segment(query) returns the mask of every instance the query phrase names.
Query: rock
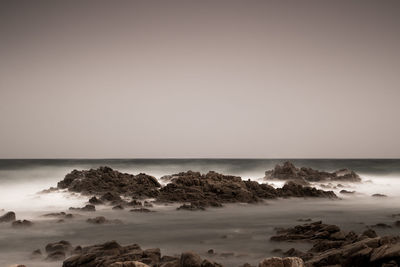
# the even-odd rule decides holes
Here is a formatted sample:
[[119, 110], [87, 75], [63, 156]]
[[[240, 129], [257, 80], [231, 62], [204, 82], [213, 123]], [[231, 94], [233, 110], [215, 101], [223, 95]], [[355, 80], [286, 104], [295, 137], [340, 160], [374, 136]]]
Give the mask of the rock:
[[103, 216], [97, 216], [99, 217], [91, 218], [90, 218], [86, 220], [88, 223], [95, 224], [108, 224], [113, 223], [120, 224], [123, 222], [119, 220], [108, 220]]
[[372, 227], [379, 228], [393, 228], [389, 225], [384, 223], [378, 223], [374, 225], [372, 225]]
[[115, 206], [111, 209], [116, 210], [122, 210], [125, 208], [121, 205], [116, 205], [118, 206]]
[[280, 258], [278, 257], [270, 257], [272, 258], [267, 258], [262, 260], [259, 264], [259, 267], [304, 267], [305, 265], [303, 260], [299, 258], [295, 257]]
[[377, 235], [376, 232], [372, 229], [369, 229], [365, 230], [362, 234], [362, 235], [370, 238], [374, 238], [378, 236]]
[[99, 205], [103, 204], [103, 201], [102, 201], [95, 196], [94, 196], [89, 199], [89, 203], [93, 205]]
[[18, 220], [13, 222], [12, 223], [12, 227], [19, 228], [23, 228], [32, 226], [34, 224], [31, 221], [27, 220]]
[[131, 202], [127, 203], [128, 206], [139, 207], [143, 206], [142, 205], [142, 202], [141, 202], [137, 200], [133, 199]]
[[100, 197], [101, 202], [102, 201], [113, 202], [118, 202], [122, 201], [122, 199], [119, 194], [111, 192], [108, 192], [106, 193]]
[[193, 252], [185, 252], [181, 254], [180, 263], [181, 267], [202, 267], [202, 260], [199, 255]]
[[332, 173], [321, 171], [316, 170], [309, 168], [304, 167], [300, 168], [295, 167], [293, 163], [289, 162], [284, 162], [283, 165], [276, 165], [274, 169], [265, 172], [265, 180], [277, 180], [296, 181], [300, 181], [304, 186], [304, 183], [313, 182], [339, 181], [360, 182], [361, 178], [354, 172], [350, 170], [346, 169], [339, 170]]
[[46, 245], [45, 249], [48, 254], [51, 253], [59, 251], [66, 253], [70, 253], [68, 252], [72, 251], [72, 247], [69, 241], [62, 240], [61, 241], [53, 243], [50, 243]]
[[5, 222], [12, 222], [16, 220], [16, 216], [14, 212], [10, 211], [12, 212], [8, 212], [0, 217], [0, 223]]
[[18, 264], [14, 264], [9, 266], [7, 267], [26, 267], [26, 265]]
[[109, 267], [150, 267], [150, 266], [141, 262], [135, 261], [127, 261], [123, 262], [117, 262], [110, 265]]
[[81, 208], [70, 207], [69, 210], [79, 211], [92, 212], [96, 210], [94, 205], [88, 204]]
[[39, 259], [43, 257], [42, 253], [40, 249], [38, 249], [34, 250], [31, 254], [31, 259]]
[[63, 262], [63, 267], [78, 267], [83, 266], [87, 267], [106, 266], [143, 266], [139, 264], [145, 264], [144, 266], [174, 266], [172, 265], [164, 265], [167, 263], [178, 259], [174, 257], [161, 257], [160, 249], [152, 249], [142, 250], [139, 245], [135, 244], [124, 246], [119, 245], [116, 241], [110, 241], [105, 243], [81, 248], [76, 254], [70, 257]]
[[189, 204], [184, 204], [178, 207], [177, 210], [188, 210], [192, 211], [201, 210], [205, 210], [205, 207], [197, 205], [193, 203]]
[[355, 192], [355, 191], [341, 190], [340, 193], [343, 194], [354, 194]]
[[216, 253], [215, 252], [213, 249], [209, 249], [207, 252], [207, 254], [208, 254], [212, 255]]
[[201, 265], [201, 267], [224, 267], [220, 264], [207, 259], [204, 259]]
[[[82, 170], [83, 171], [74, 170], [70, 173], [66, 175], [64, 179], [58, 183], [57, 187], [61, 189], [67, 189], [70, 191], [93, 195], [101, 195], [110, 192], [116, 195], [131, 195], [147, 197], [155, 197], [159, 194], [157, 189], [161, 186], [155, 177], [141, 173], [137, 175], [133, 175], [116, 171], [109, 167], [99, 167], [98, 169]], [[111, 202], [113, 200], [104, 199]]]
[[67, 257], [66, 256], [65, 252], [61, 251], [57, 251], [49, 253], [47, 257], [46, 258], [47, 261], [58, 261], [63, 260]]
[[373, 194], [372, 197], [387, 197], [387, 195], [381, 194]]

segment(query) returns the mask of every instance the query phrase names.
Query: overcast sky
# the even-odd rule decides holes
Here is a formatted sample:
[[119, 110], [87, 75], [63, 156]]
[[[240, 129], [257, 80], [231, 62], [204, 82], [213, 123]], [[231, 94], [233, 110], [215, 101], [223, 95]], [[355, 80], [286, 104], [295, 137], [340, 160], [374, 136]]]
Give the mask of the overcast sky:
[[400, 1], [180, 1], [144, 1], [42, 1], [0, 1], [0, 158], [93, 158], [205, 157], [276, 158], [343, 158], [400, 157]]

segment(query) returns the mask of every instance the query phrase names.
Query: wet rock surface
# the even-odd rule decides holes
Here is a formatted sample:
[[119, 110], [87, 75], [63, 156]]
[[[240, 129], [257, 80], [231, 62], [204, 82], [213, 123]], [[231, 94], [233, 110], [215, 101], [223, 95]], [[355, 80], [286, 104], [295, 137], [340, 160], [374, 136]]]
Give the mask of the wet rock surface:
[[[71, 191], [94, 195], [89, 200], [90, 204], [82, 208], [72, 208], [72, 210], [85, 211], [95, 211], [94, 205], [103, 204], [113, 205], [115, 209], [122, 209], [127, 206], [141, 207], [143, 204], [136, 198], [152, 197], [159, 203], [175, 202], [184, 203], [177, 209], [186, 210], [202, 210], [207, 207], [220, 207], [225, 203], [255, 203], [265, 199], [275, 199], [281, 197], [315, 197], [336, 198], [335, 192], [321, 190], [290, 181], [281, 188], [275, 188], [267, 184], [261, 184], [255, 181], [243, 180], [239, 176], [225, 175], [211, 171], [206, 174], [191, 171], [170, 175], [168, 184], [162, 187], [153, 176], [143, 174], [133, 175], [119, 172], [108, 167], [99, 167], [101, 168], [79, 171], [75, 170], [65, 176], [64, 180], [58, 182], [58, 187], [64, 189], [66, 188]], [[144, 207], [153, 207], [151, 203], [145, 201]], [[132, 199], [127, 201], [128, 196]], [[134, 211], [144, 211], [136, 209]]]
[[355, 172], [348, 169], [343, 169], [333, 172], [328, 172], [315, 170], [311, 168], [305, 167], [297, 168], [292, 162], [286, 162], [281, 165], [276, 165], [274, 169], [265, 172], [265, 180], [287, 180], [296, 181], [297, 183], [306, 184], [310, 182], [324, 182], [335, 181], [360, 182], [361, 178]]
[[81, 248], [80, 252], [66, 259], [63, 263], [62, 267], [76, 267], [80, 266], [91, 267], [142, 266], [184, 267], [220, 267], [221, 265], [209, 260], [203, 259], [197, 254], [193, 252], [185, 252], [180, 255], [182, 256], [162, 256], [159, 248], [147, 249], [143, 249], [137, 244], [122, 246], [115, 241], [110, 241], [105, 243]]
[[149, 197], [154, 197], [158, 195], [158, 188], [161, 186], [158, 182], [156, 178], [142, 173], [137, 175], [134, 175], [120, 172], [108, 167], [101, 167], [97, 169], [83, 170], [82, 171], [74, 170], [70, 173], [66, 175], [64, 179], [58, 183], [57, 187], [61, 189], [67, 189], [70, 191], [93, 195], [101, 195], [109, 192], [113, 192], [119, 195], [130, 194], [128, 195], [140, 197], [142, 196]]
[[297, 256], [303, 259], [306, 266], [327, 266], [334, 265], [348, 267], [352, 266], [355, 267], [367, 266], [376, 267], [386, 264], [400, 263], [400, 238], [397, 236], [388, 236], [380, 237], [371, 229], [366, 230], [360, 235], [353, 232], [345, 232], [335, 225], [324, 224], [320, 221], [312, 223], [300, 225], [291, 228], [278, 230], [277, 235], [270, 237], [274, 241], [285, 241], [289, 242], [300, 241], [310, 242], [314, 245], [308, 252], [302, 252], [293, 248], [285, 253], [285, 255], [293, 256]]

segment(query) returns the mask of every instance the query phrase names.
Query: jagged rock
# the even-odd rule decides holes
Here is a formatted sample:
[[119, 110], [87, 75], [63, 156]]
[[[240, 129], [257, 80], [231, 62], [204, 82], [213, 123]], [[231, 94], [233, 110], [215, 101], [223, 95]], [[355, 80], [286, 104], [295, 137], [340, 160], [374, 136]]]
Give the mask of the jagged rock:
[[155, 197], [159, 194], [157, 189], [161, 186], [155, 177], [141, 173], [137, 175], [133, 175], [116, 171], [109, 167], [99, 167], [98, 169], [82, 170], [83, 171], [74, 170], [70, 173], [66, 175], [64, 179], [58, 183], [58, 188], [63, 189], [67, 189], [70, 191], [94, 195], [100, 195], [108, 192], [112, 192], [118, 195], [126, 195], [128, 194], [138, 196]]
[[374, 238], [378, 236], [377, 235], [376, 232], [372, 229], [369, 229], [365, 230], [362, 234], [362, 235], [370, 238]]
[[124, 246], [119, 245], [116, 241], [111, 241], [105, 243], [81, 248], [77, 253], [77, 254], [70, 257], [63, 262], [63, 267], [79, 267], [83, 266], [88, 267], [98, 267], [121, 266], [136, 266], [134, 265], [128, 265], [137, 262], [151, 266], [165, 266], [165, 263], [172, 262], [178, 258], [172, 257], [161, 257], [160, 249], [152, 249], [142, 250], [139, 245], [135, 244]]
[[0, 217], [0, 223], [5, 222], [12, 222], [16, 220], [16, 216], [14, 212], [10, 211], [11, 212], [8, 212]]
[[188, 210], [192, 211], [201, 210], [205, 210], [205, 207], [196, 205], [197, 204], [192, 203], [190, 204], [184, 204], [178, 207], [177, 210]]
[[201, 265], [201, 267], [224, 267], [220, 264], [207, 259], [204, 259]]
[[34, 224], [31, 221], [27, 220], [18, 220], [13, 222], [12, 223], [12, 227], [19, 228], [23, 228], [32, 226]]
[[276, 165], [274, 169], [265, 172], [265, 180], [286, 180], [297, 181], [303, 184], [310, 182], [338, 181], [360, 182], [361, 180], [358, 174], [350, 170], [346, 169], [339, 170], [332, 173], [321, 171], [315, 170], [311, 168], [301, 167], [303, 168], [296, 168], [293, 163], [285, 161], [283, 165]]

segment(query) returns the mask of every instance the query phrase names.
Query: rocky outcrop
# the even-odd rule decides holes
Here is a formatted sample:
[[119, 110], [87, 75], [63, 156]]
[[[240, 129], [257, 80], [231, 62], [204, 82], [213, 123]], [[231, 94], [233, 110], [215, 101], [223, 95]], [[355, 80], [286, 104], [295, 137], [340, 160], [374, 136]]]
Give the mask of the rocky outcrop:
[[158, 189], [160, 186], [156, 178], [142, 173], [135, 175], [119, 172], [108, 167], [99, 167], [98, 169], [82, 170], [83, 171], [74, 170], [70, 173], [66, 175], [64, 179], [57, 184], [58, 188], [90, 195], [101, 195], [108, 192], [113, 192], [119, 195], [126, 195], [138, 197], [154, 197], [158, 195]]
[[311, 182], [326, 182], [335, 181], [360, 182], [361, 178], [355, 172], [348, 169], [343, 169], [333, 172], [327, 172], [315, 170], [311, 168], [305, 167], [298, 168], [294, 166], [294, 164], [290, 162], [284, 162], [283, 165], [276, 165], [274, 169], [265, 172], [265, 180], [278, 180], [295, 181], [296, 183], [305, 184]]
[[234, 203], [238, 202], [249, 203], [255, 203], [263, 199], [274, 199], [280, 197], [323, 197], [334, 198], [337, 196], [331, 191], [325, 191], [310, 187], [303, 186], [292, 182], [287, 183], [281, 188], [276, 189], [268, 184], [260, 184], [254, 181], [243, 181], [240, 177], [225, 175], [214, 172], [210, 172], [206, 174], [201, 174], [198, 172], [190, 171], [173, 175], [170, 183], [160, 189], [160, 193], [156, 200], [160, 202], [185, 202], [189, 204], [180, 207], [180, 209], [198, 210], [204, 207], [220, 207], [224, 203]]
[[[331, 191], [318, 190], [318, 189], [290, 181], [281, 188], [275, 188], [267, 184], [261, 184], [255, 181], [243, 180], [239, 176], [225, 175], [211, 171], [206, 174], [191, 171], [170, 175], [169, 183], [162, 188], [154, 177], [145, 174], [133, 175], [118, 172], [108, 167], [99, 167], [101, 168], [82, 171], [75, 170], [65, 176], [64, 180], [58, 183], [58, 188], [66, 188], [71, 191], [93, 195], [89, 200], [89, 204], [82, 208], [71, 208], [71, 210], [86, 211], [94, 211], [97, 204], [102, 204], [113, 205], [115, 209], [123, 209], [127, 206], [141, 207], [142, 203], [135, 198], [144, 197], [151, 197], [155, 198], [157, 202], [176, 202], [184, 204], [177, 209], [184, 210], [204, 210], [205, 207], [220, 207], [225, 203], [255, 203], [265, 199], [275, 199], [281, 197], [315, 197], [336, 198], [336, 195]], [[153, 207], [150, 202], [144, 201], [144, 207]], [[135, 209], [132, 211], [142, 211], [142, 209]], [[132, 200], [127, 200], [129, 196]]]
[[400, 263], [400, 237], [394, 236], [378, 237], [374, 231], [370, 229], [359, 235], [353, 232], [345, 232], [335, 225], [323, 224], [321, 221], [302, 225], [298, 225], [292, 228], [278, 230], [278, 235], [271, 237], [272, 241], [304, 241], [313, 243], [313, 247], [306, 253], [301, 252], [294, 249], [285, 253], [288, 254], [297, 255], [305, 261], [305, 266], [320, 266], [337, 265], [347, 267], [359, 267], [364, 266], [379, 267], [393, 262]]

